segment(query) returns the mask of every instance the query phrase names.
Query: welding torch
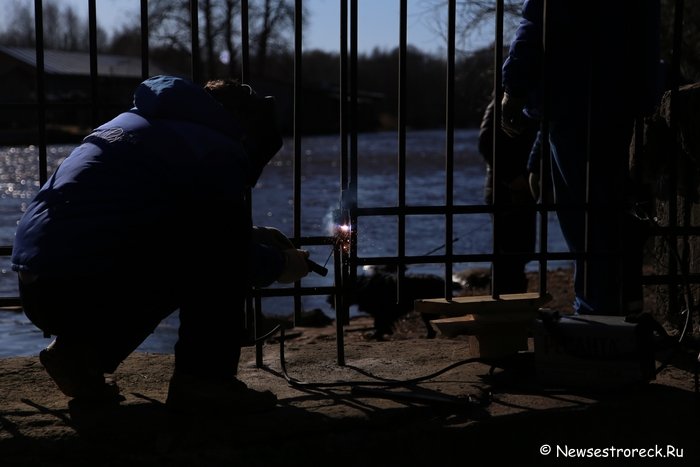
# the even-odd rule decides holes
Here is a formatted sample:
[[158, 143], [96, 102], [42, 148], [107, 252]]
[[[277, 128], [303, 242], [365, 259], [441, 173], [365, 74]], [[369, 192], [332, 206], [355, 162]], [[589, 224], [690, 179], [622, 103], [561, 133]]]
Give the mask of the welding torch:
[[328, 272], [327, 268], [307, 258], [308, 259], [306, 259], [309, 270], [314, 272], [324, 277], [326, 276]]

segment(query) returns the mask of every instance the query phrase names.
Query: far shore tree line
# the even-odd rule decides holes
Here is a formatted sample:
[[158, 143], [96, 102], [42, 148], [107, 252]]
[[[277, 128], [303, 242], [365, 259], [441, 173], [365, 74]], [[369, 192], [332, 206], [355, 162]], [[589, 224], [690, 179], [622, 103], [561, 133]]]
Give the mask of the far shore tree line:
[[[293, 45], [295, 13], [293, 0], [249, 0], [249, 29], [250, 77], [252, 82], [273, 81], [290, 84], [294, 75]], [[241, 0], [199, 0], [200, 69], [204, 79], [241, 75]], [[438, 53], [426, 53], [417, 47], [409, 46], [406, 58], [406, 123], [411, 128], [436, 128], [445, 125], [447, 73], [447, 57]], [[186, 75], [192, 66], [189, 0], [150, 0], [148, 4], [149, 53], [153, 61]], [[488, 46], [480, 49], [458, 52], [455, 62], [455, 124], [459, 127], [477, 127], [493, 92], [494, 47]], [[372, 100], [376, 130], [396, 128], [399, 102], [399, 50], [376, 49], [358, 55], [357, 86], [362, 95]], [[44, 48], [71, 51], [88, 51], [89, 45], [87, 18], [81, 18], [71, 6], [52, 0], [45, 0], [43, 4]], [[305, 50], [302, 57], [302, 81], [305, 88], [326, 90], [338, 88], [340, 80], [340, 54], [316, 50]], [[681, 80], [688, 83], [700, 80], [700, 2], [685, 2], [684, 13]], [[0, 45], [33, 47], [36, 41], [33, 2], [15, 0], [6, 13], [4, 29], [0, 31]], [[139, 15], [110, 34], [99, 24], [99, 9], [96, 36], [99, 53], [139, 56], [141, 52], [141, 27]], [[458, 5], [458, 44], [462, 44], [478, 30], [483, 30], [493, 19], [495, 0], [459, 0]], [[418, 0], [410, 5], [418, 5], [434, 26], [435, 34], [444, 35], [445, 0]], [[670, 63], [675, 0], [662, 0], [663, 59]], [[510, 36], [517, 21], [522, 1], [505, 0], [505, 12], [509, 26], [505, 33]], [[305, 9], [301, 15], [307, 25], [311, 13]]]

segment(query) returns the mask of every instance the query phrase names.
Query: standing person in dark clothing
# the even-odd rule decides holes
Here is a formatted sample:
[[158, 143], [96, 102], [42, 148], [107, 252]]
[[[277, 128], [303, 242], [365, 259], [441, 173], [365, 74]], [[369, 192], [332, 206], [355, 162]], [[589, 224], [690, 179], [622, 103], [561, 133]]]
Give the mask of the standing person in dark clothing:
[[[614, 315], [640, 312], [642, 307], [641, 265], [643, 241], [642, 230], [629, 213], [630, 182], [628, 157], [635, 117], [647, 114], [653, 110], [659, 99], [659, 0], [628, 0], [579, 2], [547, 1], [545, 29], [545, 0], [526, 0], [523, 6], [522, 19], [503, 67], [503, 127], [508, 133], [518, 134], [527, 118], [547, 118], [552, 174], [552, 184], [561, 229], [570, 251], [583, 255], [575, 259], [575, 312]], [[544, 55], [543, 38], [548, 44]]]
[[[529, 253], [535, 252], [536, 224], [535, 200], [530, 192], [528, 162], [538, 130], [538, 124], [531, 120], [518, 135], [510, 136], [503, 132], [500, 125], [494, 125], [494, 100], [487, 105], [481, 124], [479, 136], [479, 152], [484, 158], [487, 169], [485, 185], [485, 203], [505, 206], [493, 214], [493, 221], [498, 248], [497, 253], [505, 255], [494, 260], [495, 279], [492, 283], [492, 291], [497, 294], [522, 293], [527, 291], [528, 283], [525, 271], [527, 258], [507, 255]], [[495, 183], [493, 165], [494, 149], [494, 127], [496, 127], [499, 135], [496, 158], [497, 170]], [[494, 201], [494, 187], [496, 197]]]
[[180, 319], [179, 338], [175, 346], [175, 367], [167, 402], [173, 409], [196, 410], [203, 406], [238, 411], [271, 408], [277, 403], [274, 393], [252, 391], [236, 378], [244, 330], [244, 303], [249, 287], [296, 281], [308, 273], [308, 252], [296, 249], [286, 237], [274, 229], [253, 228], [247, 201], [247, 190], [255, 184], [265, 166], [281, 147], [283, 141], [276, 128], [274, 99], [258, 97], [249, 86], [230, 80], [211, 81], [202, 87], [175, 76], [157, 76], [142, 82], [135, 91], [133, 108], [97, 128], [65, 159], [31, 202], [18, 225], [12, 258], [13, 269], [17, 271], [25, 315], [47, 335], [57, 336], [51, 345], [40, 353], [40, 361], [63, 393], [72, 398], [106, 401], [119, 400], [118, 387], [105, 378], [152, 333], [160, 321], [178, 309]]

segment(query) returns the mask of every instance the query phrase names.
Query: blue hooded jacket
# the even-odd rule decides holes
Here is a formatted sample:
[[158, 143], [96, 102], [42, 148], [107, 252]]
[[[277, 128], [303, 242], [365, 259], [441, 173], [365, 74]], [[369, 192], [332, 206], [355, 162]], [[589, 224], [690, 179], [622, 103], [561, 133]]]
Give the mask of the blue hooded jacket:
[[[596, 119], [610, 120], [652, 112], [661, 94], [659, 40], [660, 23], [659, 0], [592, 0], [584, 3], [561, 0], [547, 1], [547, 52], [545, 58], [543, 45], [544, 21], [544, 0], [527, 0], [523, 3], [522, 18], [503, 66], [503, 87], [510, 95], [529, 99], [526, 112], [532, 118], [541, 118], [545, 103], [549, 119], [555, 121], [584, 118], [589, 110], [595, 111]], [[590, 96], [595, 96], [593, 102], [601, 107], [589, 109]]]
[[270, 285], [283, 270], [284, 256], [278, 251], [250, 243], [251, 218], [245, 200], [245, 192], [251, 184], [251, 163], [241, 142], [242, 126], [230, 113], [201, 87], [181, 78], [157, 75], [141, 83], [135, 91], [133, 108], [94, 130], [62, 163], [38, 193], [19, 222], [13, 247], [12, 266], [14, 270], [31, 272], [42, 277], [79, 277], [104, 272], [147, 270], [171, 274], [190, 262], [198, 269], [215, 267], [248, 271], [253, 285]]

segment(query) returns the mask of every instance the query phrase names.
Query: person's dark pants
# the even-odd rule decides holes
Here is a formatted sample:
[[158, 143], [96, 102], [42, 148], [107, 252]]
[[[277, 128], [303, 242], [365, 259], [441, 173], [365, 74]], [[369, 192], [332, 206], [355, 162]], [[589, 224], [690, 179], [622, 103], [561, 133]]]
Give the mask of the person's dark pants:
[[[496, 188], [496, 211], [493, 215], [493, 227], [495, 231], [496, 252], [500, 255], [493, 262], [493, 292], [497, 294], [524, 293], [528, 288], [528, 280], [526, 274], [526, 265], [529, 260], [522, 255], [534, 253], [536, 237], [536, 219], [535, 202], [526, 183], [515, 187], [506, 183], [497, 183]], [[488, 170], [487, 175], [485, 194], [485, 202], [490, 205], [493, 201], [492, 186], [492, 171]]]
[[[202, 273], [188, 279], [192, 292], [185, 297], [180, 308], [180, 319], [179, 338], [175, 346], [175, 366], [178, 371], [199, 376], [226, 379], [236, 374], [240, 358], [241, 347], [245, 334], [245, 292], [239, 284], [232, 283], [231, 278], [216, 274], [208, 274]], [[209, 291], [205, 293], [197, 293], [197, 291]]]
[[175, 370], [212, 378], [228, 378], [235, 375], [240, 355], [241, 337], [243, 333], [243, 316], [244, 292], [235, 293], [237, 286], [220, 278], [203, 275], [188, 278], [186, 286], [171, 280], [161, 280], [155, 271], [141, 277], [134, 271], [64, 279], [41, 277], [29, 284], [20, 282], [20, 292], [25, 314], [39, 329], [65, 342], [94, 351], [105, 373], [112, 373], [155, 329], [164, 318], [180, 308], [180, 322], [179, 339], [175, 347]]
[[[585, 122], [551, 123], [550, 138], [552, 153], [552, 170], [555, 199], [559, 206], [557, 213], [561, 228], [570, 251], [580, 253], [587, 252], [586, 257], [575, 260], [575, 298], [574, 308], [577, 313], [615, 315], [637, 310], [641, 306], [642, 296], [641, 270], [643, 246], [646, 236], [645, 228], [628, 213], [627, 199], [629, 195], [628, 156], [632, 130], [631, 124], [596, 124], [589, 135]], [[583, 207], [587, 199], [590, 204], [588, 218]], [[591, 155], [587, 170], [587, 158]]]

